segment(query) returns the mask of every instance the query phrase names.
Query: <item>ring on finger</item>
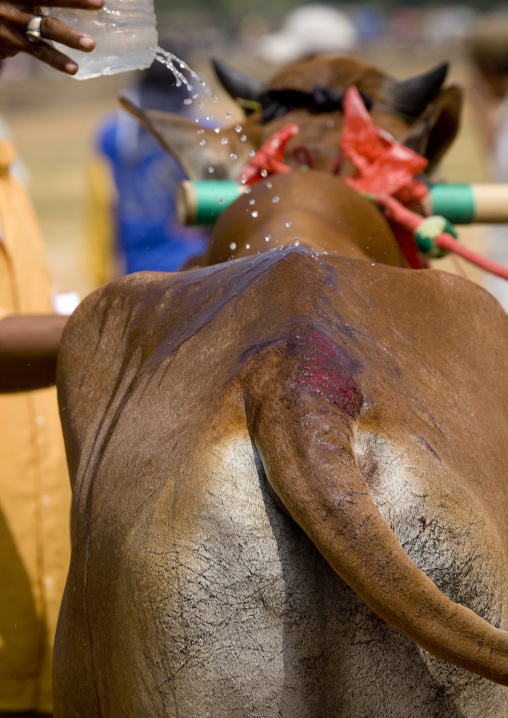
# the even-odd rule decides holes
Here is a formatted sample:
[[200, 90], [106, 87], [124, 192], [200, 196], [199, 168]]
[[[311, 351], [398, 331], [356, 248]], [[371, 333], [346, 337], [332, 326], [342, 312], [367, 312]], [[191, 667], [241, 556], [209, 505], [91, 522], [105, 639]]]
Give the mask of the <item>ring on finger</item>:
[[26, 36], [29, 41], [35, 44], [39, 44], [43, 42], [44, 39], [40, 31], [42, 16], [38, 15], [34, 15], [28, 23], [25, 33]]

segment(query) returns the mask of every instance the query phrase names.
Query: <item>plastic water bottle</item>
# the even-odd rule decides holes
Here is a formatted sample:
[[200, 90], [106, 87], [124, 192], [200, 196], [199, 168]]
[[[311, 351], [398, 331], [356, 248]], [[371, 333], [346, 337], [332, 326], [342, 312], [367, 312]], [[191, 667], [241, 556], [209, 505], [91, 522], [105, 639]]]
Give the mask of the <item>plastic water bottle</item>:
[[79, 67], [78, 72], [73, 76], [77, 79], [87, 79], [103, 75], [107, 75], [147, 68], [151, 65], [155, 57], [158, 40], [153, 0], [106, 0], [104, 6], [98, 10], [79, 10], [48, 7], [43, 9], [44, 13], [58, 19], [65, 24], [90, 35], [96, 40], [96, 46], [92, 52], [88, 53], [72, 49], [58, 43], [54, 43], [55, 47], [75, 61]]

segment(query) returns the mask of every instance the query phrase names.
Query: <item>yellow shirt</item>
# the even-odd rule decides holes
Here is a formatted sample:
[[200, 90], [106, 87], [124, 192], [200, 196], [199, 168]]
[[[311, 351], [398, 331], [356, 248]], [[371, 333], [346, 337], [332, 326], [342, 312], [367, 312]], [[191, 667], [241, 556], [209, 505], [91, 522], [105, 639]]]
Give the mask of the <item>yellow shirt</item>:
[[[52, 712], [51, 687], [51, 668], [53, 640], [70, 557], [69, 517], [70, 511], [70, 490], [58, 413], [55, 388], [18, 394], [0, 394], [0, 711], [36, 710], [42, 712]], [[0, 319], [13, 313], [51, 313], [51, 282], [47, 267], [44, 248], [34, 211], [23, 187], [9, 175], [8, 168], [16, 154], [13, 146], [0, 138]]]
[[94, 155], [89, 163], [87, 174], [87, 186], [85, 224], [85, 245], [87, 252], [87, 261], [89, 272], [97, 287], [102, 285], [123, 273], [117, 265], [115, 238], [114, 208], [116, 201], [116, 190], [111, 168], [108, 161], [99, 155]]

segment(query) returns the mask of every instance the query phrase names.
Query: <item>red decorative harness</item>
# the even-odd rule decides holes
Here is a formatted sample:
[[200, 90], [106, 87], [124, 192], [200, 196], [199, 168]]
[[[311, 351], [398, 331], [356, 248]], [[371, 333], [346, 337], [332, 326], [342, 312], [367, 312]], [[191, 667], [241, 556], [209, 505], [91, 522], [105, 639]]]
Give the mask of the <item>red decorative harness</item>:
[[277, 132], [253, 157], [248, 165], [243, 171], [240, 176], [240, 183], [249, 185], [254, 184], [270, 174], [279, 173], [286, 173], [291, 171], [291, 167], [283, 163], [287, 144], [299, 131], [298, 125], [294, 124], [289, 124]]
[[[356, 172], [344, 180], [352, 187], [376, 203], [383, 211], [391, 226], [400, 248], [410, 268], [423, 268], [429, 266], [426, 256], [439, 257], [452, 251], [485, 270], [508, 280], [508, 268], [499, 265], [464, 247], [457, 242], [455, 230], [444, 217], [423, 217], [421, 202], [428, 192], [428, 186], [415, 176], [426, 170], [428, 160], [396, 140], [388, 133], [375, 126], [358, 90], [355, 86], [348, 88], [343, 101], [344, 119], [339, 157], [333, 172], [337, 170], [343, 157], [347, 157], [356, 168]], [[292, 169], [283, 162], [287, 144], [298, 132], [297, 124], [290, 124], [278, 131], [255, 155], [240, 176], [241, 184], [252, 184], [275, 172], [288, 172]], [[300, 144], [297, 155], [306, 157], [308, 165], [312, 167], [312, 157], [309, 149]]]

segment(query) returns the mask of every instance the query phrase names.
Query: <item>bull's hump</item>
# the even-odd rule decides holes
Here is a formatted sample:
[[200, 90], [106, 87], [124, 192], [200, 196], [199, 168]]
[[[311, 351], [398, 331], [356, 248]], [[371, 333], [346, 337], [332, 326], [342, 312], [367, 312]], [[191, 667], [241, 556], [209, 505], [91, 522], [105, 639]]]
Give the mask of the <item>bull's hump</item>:
[[[328, 258], [304, 247], [277, 249], [255, 256], [177, 274], [155, 274], [135, 279], [127, 287], [124, 282], [118, 285], [117, 294], [132, 294], [123, 309], [127, 315], [128, 331], [135, 339], [138, 346], [144, 344], [149, 353], [169, 355], [190, 339], [199, 337], [204, 330], [221, 329], [224, 343], [216, 348], [222, 352], [228, 335], [237, 336], [241, 345], [241, 337], [250, 330], [254, 335], [263, 334], [263, 327], [283, 326], [294, 317], [312, 314], [323, 291], [327, 292], [334, 285]], [[212, 343], [208, 335], [207, 344]]]
[[386, 319], [401, 312], [398, 291], [412, 296], [417, 289], [420, 303], [431, 281], [427, 273], [391, 267], [353, 259], [321, 254], [301, 246], [291, 246], [209, 267], [172, 275], [156, 274], [134, 279], [129, 285], [119, 284], [116, 293], [131, 294], [124, 306], [126, 328], [123, 338], [128, 345], [142, 351], [141, 368], [150, 372], [192, 342], [192, 357], [205, 356], [209, 366], [219, 363], [233, 373], [242, 363], [240, 358], [254, 346], [261, 347], [304, 326], [315, 325], [334, 341], [350, 346], [363, 343], [362, 337], [368, 336], [370, 343], [380, 341], [380, 317]]

